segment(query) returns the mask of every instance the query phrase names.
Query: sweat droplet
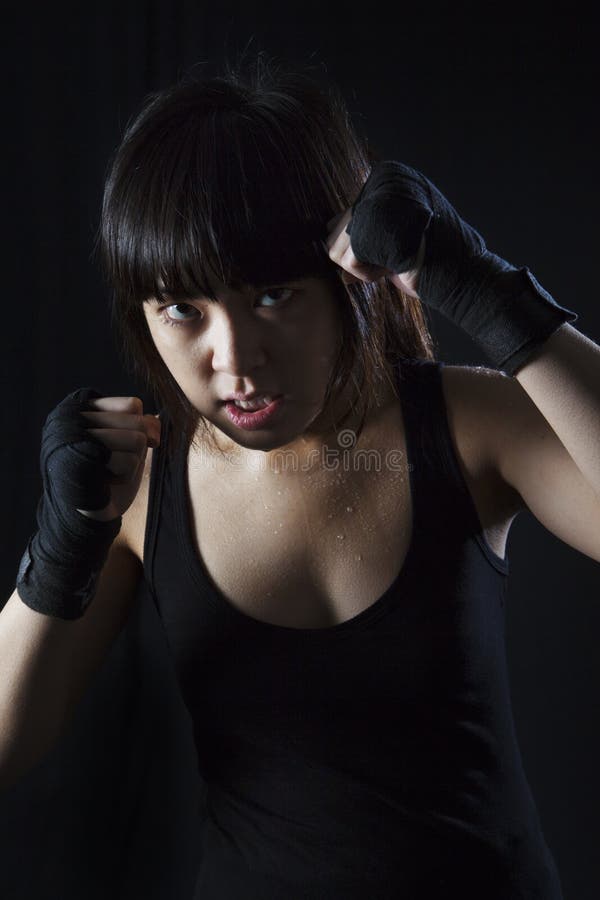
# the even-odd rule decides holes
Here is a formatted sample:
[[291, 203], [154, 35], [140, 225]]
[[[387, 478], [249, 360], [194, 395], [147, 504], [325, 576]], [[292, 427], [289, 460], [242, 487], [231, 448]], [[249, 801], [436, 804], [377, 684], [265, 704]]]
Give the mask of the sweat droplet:
[[347, 506], [346, 509], [347, 512], [353, 512], [353, 507], [351, 506]]
[[338, 534], [337, 537], [338, 540], [344, 540], [345, 536], [342, 534]]
[[362, 555], [361, 554], [357, 554], [355, 558], [359, 561], [363, 560], [362, 559]]

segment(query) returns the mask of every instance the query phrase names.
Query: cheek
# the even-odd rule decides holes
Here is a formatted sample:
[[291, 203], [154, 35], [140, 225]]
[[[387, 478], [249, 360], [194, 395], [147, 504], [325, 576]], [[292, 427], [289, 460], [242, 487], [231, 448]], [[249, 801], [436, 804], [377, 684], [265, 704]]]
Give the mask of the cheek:
[[313, 362], [323, 362], [337, 355], [340, 343], [342, 330], [341, 316], [333, 298], [327, 297], [317, 297], [309, 310], [300, 318], [291, 324], [287, 334], [287, 339], [305, 355], [309, 355]]
[[339, 343], [335, 332], [328, 322], [320, 320], [309, 327], [299, 327], [287, 330], [284, 338], [280, 340], [277, 355], [280, 366], [289, 371], [296, 382], [300, 379], [306, 384], [311, 384], [314, 391], [315, 386], [327, 380], [336, 357]]
[[181, 357], [181, 355], [177, 353], [175, 348], [171, 342], [160, 339], [154, 339], [154, 344], [157, 351], [165, 365], [172, 371], [178, 367], [178, 361]]
[[332, 310], [331, 314], [322, 321], [319, 328], [314, 335], [312, 344], [313, 360], [322, 367], [331, 367], [337, 357], [341, 343], [341, 324]]
[[157, 323], [148, 324], [148, 329], [155, 348], [158, 354], [176, 382], [183, 388], [187, 373], [190, 369], [190, 355], [176, 329], [165, 326], [160, 327]]
[[182, 329], [176, 327], [172, 327], [155, 320], [150, 320], [148, 323], [148, 330], [158, 353], [165, 362], [172, 361], [176, 361], [178, 357], [184, 356], [184, 346], [183, 335], [180, 333]]

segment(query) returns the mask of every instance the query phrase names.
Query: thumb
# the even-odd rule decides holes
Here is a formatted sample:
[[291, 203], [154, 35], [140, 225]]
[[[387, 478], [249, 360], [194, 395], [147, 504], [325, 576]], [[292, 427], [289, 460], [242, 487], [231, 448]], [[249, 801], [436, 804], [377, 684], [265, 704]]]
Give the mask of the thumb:
[[161, 423], [159, 417], [149, 414], [145, 414], [142, 418], [144, 430], [145, 430], [148, 442], [148, 446], [154, 448], [160, 445], [161, 431]]

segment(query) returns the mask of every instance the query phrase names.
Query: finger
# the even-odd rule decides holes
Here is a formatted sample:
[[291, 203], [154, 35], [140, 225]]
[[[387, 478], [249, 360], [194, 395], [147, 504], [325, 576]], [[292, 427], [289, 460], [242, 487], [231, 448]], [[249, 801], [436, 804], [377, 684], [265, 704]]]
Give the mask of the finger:
[[346, 253], [351, 248], [349, 235], [344, 230], [330, 246], [324, 245], [328, 254], [330, 259], [337, 264], [341, 264], [342, 259]]
[[341, 281], [346, 285], [358, 282], [362, 280], [356, 276], [349, 273], [342, 269], [341, 268], [340, 275]]
[[357, 259], [350, 246], [341, 258], [340, 263], [341, 267], [347, 272], [363, 281], [375, 281], [390, 274], [387, 269], [376, 265], [362, 262]]
[[119, 396], [115, 397], [103, 397], [97, 398], [87, 401], [87, 405], [95, 409], [116, 412], [129, 412], [140, 415], [143, 413], [143, 405], [142, 400], [138, 397], [124, 397]]
[[123, 451], [140, 454], [148, 447], [148, 437], [144, 431], [130, 429], [126, 430], [114, 428], [88, 428], [90, 434], [97, 438], [112, 451]]
[[378, 281], [384, 276], [377, 272], [365, 271], [361, 270], [358, 274], [350, 273], [344, 270], [341, 270], [340, 278], [344, 284], [350, 284], [358, 282], [369, 283]]
[[326, 225], [328, 232], [332, 232], [336, 227], [339, 223], [347, 211], [348, 210], [344, 210], [337, 214], [328, 221]]
[[331, 229], [328, 222], [329, 233], [325, 243], [325, 247], [332, 256], [332, 249], [336, 255], [340, 251], [340, 247], [336, 246], [339, 240], [344, 246], [341, 253], [349, 243], [349, 235], [344, 231], [352, 216], [352, 210], [348, 209], [330, 221], [335, 223]]
[[161, 428], [160, 418], [148, 414], [143, 416], [123, 413], [97, 412], [84, 411], [80, 414], [98, 428], [107, 428], [131, 430], [136, 430], [145, 434], [151, 446], [158, 446], [160, 442]]

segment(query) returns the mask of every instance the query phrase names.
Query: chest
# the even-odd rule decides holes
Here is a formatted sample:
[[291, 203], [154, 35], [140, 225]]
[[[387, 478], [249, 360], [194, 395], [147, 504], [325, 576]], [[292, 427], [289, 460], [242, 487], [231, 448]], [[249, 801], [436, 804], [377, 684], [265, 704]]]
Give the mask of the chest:
[[262, 477], [241, 487], [239, 480], [221, 479], [188, 470], [188, 512], [194, 543], [207, 572], [219, 591], [240, 611], [255, 618], [280, 625], [305, 628], [326, 627], [351, 618], [382, 595], [400, 570], [409, 548], [412, 528], [412, 510], [407, 465], [394, 472], [315, 471]]
[[[259, 620], [289, 627], [306, 628], [328, 627], [356, 616], [385, 593], [403, 568], [412, 541], [413, 499], [402, 420], [392, 417], [378, 435], [379, 448], [371, 447], [370, 465], [348, 461], [330, 469], [319, 467], [307, 471], [270, 473], [266, 476], [220, 474], [213, 463], [208, 469], [187, 461], [187, 510], [191, 539], [210, 579], [225, 598], [241, 612]], [[453, 439], [459, 464], [479, 515], [484, 537], [496, 554], [503, 557], [511, 514], [500, 483], [477, 459], [477, 444], [453, 422]], [[396, 447], [395, 466], [384, 465], [382, 447]]]
[[[403, 420], [396, 403], [396, 412], [385, 418], [370, 443], [370, 464], [350, 465], [342, 455], [339, 464], [292, 471], [271, 472], [269, 477], [218, 470], [218, 466], [199, 464], [193, 456], [188, 457], [183, 488], [186, 523], [194, 551], [203, 564], [209, 578], [231, 605], [248, 616], [278, 625], [301, 628], [328, 627], [350, 619], [374, 603], [394, 581], [404, 566], [412, 535], [413, 504]], [[521, 507], [520, 499], [484, 458], [477, 417], [456, 368], [443, 370], [449, 434], [457, 462], [479, 518], [482, 536], [496, 556], [504, 557], [510, 524]], [[149, 449], [145, 475], [135, 502], [124, 519], [123, 531], [133, 552], [143, 561], [152, 453]], [[382, 448], [395, 448], [394, 466], [387, 466]]]

